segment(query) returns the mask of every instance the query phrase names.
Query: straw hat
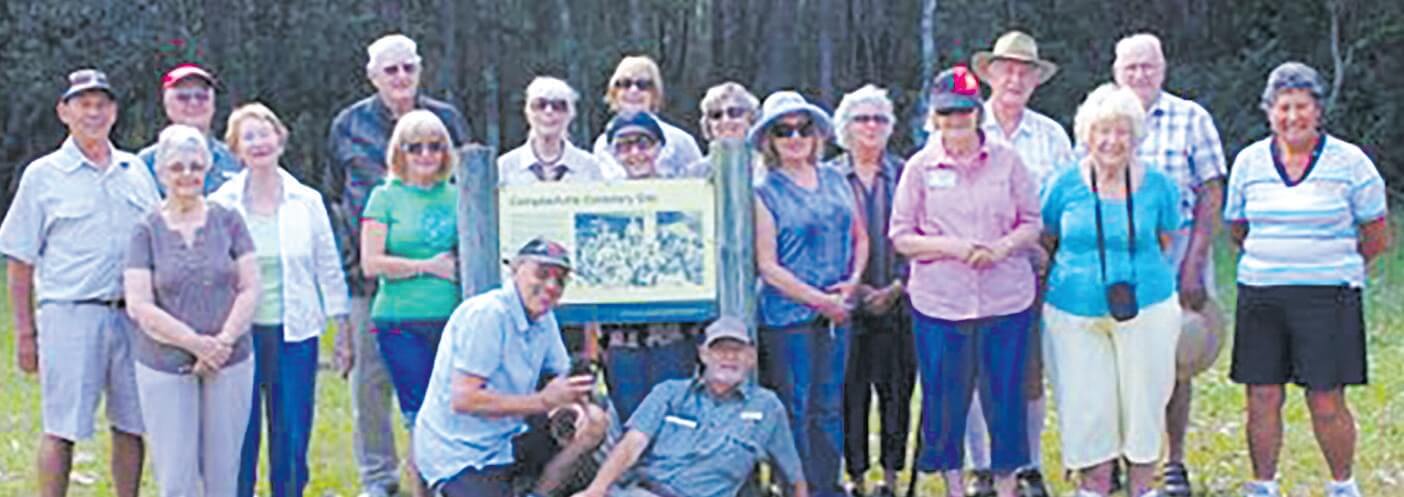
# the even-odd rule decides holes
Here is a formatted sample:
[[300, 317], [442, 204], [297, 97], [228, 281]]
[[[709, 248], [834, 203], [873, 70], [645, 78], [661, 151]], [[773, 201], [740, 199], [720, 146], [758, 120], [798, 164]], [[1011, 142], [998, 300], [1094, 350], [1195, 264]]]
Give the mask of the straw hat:
[[1039, 58], [1037, 46], [1035, 39], [1026, 33], [1019, 31], [1010, 31], [999, 38], [995, 43], [993, 51], [982, 51], [975, 54], [972, 59], [973, 68], [977, 76], [984, 80], [989, 80], [988, 67], [993, 61], [999, 59], [1013, 60], [1032, 64], [1038, 68], [1040, 84], [1047, 82], [1058, 71], [1058, 66], [1051, 62]]

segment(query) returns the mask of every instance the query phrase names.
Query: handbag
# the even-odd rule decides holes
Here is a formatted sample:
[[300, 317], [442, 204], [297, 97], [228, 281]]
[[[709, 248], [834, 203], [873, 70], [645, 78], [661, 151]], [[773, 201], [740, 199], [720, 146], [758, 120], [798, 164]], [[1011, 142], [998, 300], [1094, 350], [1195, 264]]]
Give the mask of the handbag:
[[1125, 172], [1126, 203], [1128, 226], [1128, 241], [1131, 263], [1132, 281], [1107, 282], [1107, 275], [1103, 219], [1096, 170], [1091, 172], [1091, 188], [1094, 200], [1097, 241], [1101, 278], [1104, 285], [1108, 309], [1112, 317], [1119, 322], [1129, 321], [1137, 316], [1139, 308], [1135, 291], [1135, 255], [1136, 251], [1133, 196], [1130, 171]]

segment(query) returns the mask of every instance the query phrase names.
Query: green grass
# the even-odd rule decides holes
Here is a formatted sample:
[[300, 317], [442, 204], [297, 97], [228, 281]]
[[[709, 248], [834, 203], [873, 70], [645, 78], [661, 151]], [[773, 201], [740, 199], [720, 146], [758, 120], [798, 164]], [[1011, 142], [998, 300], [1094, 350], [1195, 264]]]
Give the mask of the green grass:
[[[1367, 496], [1404, 495], [1404, 377], [1404, 274], [1404, 250], [1395, 249], [1377, 263], [1367, 294], [1371, 385], [1349, 389], [1349, 399], [1360, 429], [1355, 474]], [[1234, 496], [1249, 473], [1244, 430], [1244, 388], [1227, 381], [1228, 348], [1214, 367], [1198, 378], [1194, 388], [1195, 401], [1189, 443], [1189, 462], [1200, 497]], [[4, 331], [0, 347], [0, 459], [0, 496], [28, 496], [36, 494], [35, 449], [40, 432], [38, 383], [34, 377], [21, 374], [15, 365], [7, 298], [0, 302], [0, 326]], [[309, 461], [312, 470], [308, 496], [354, 496], [358, 490], [358, 478], [352, 450], [352, 425], [347, 383], [326, 369], [319, 375], [316, 421]], [[1292, 386], [1285, 411], [1286, 433], [1280, 468], [1286, 494], [1294, 497], [1319, 496], [1328, 477], [1324, 462], [1316, 446], [1300, 391]], [[108, 436], [100, 429], [97, 439], [77, 444], [71, 495], [80, 497], [112, 495], [107, 469]], [[1052, 416], [1057, 416], [1054, 402], [1043, 444], [1045, 471], [1058, 496], [1071, 491], [1059, 461], [1059, 441]], [[1233, 309], [1232, 264], [1227, 251], [1221, 250], [1217, 259], [1224, 307]], [[920, 486], [922, 496], [941, 496], [940, 477], [924, 474]], [[156, 493], [148, 465], [143, 489], [148, 496]], [[330, 357], [330, 339], [322, 341], [324, 359]], [[267, 485], [260, 482], [260, 495], [267, 495]], [[868, 475], [874, 481], [880, 477], [876, 470]], [[400, 434], [400, 449], [404, 448], [404, 433]]]

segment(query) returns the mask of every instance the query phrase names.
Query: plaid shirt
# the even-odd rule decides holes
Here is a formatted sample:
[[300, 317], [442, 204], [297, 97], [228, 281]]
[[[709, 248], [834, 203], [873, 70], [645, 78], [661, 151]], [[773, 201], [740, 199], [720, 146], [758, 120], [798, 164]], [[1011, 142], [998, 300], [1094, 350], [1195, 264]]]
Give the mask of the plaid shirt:
[[1206, 181], [1226, 176], [1226, 160], [1217, 130], [1209, 113], [1198, 104], [1163, 91], [1147, 113], [1145, 129], [1146, 135], [1138, 150], [1138, 159], [1147, 164], [1157, 166], [1180, 186], [1182, 227], [1193, 223], [1196, 195], [1194, 190]]
[[[342, 110], [332, 121], [328, 138], [329, 160], [323, 175], [325, 200], [331, 212], [345, 270], [353, 295], [371, 295], [373, 286], [361, 274], [359, 256], [359, 236], [362, 212], [372, 189], [379, 184], [387, 174], [386, 155], [388, 145], [396, 121], [390, 110], [377, 95], [371, 95]], [[469, 138], [467, 122], [459, 111], [447, 103], [420, 95], [417, 99], [415, 108], [429, 110], [438, 116], [446, 126], [455, 147], [465, 144]]]

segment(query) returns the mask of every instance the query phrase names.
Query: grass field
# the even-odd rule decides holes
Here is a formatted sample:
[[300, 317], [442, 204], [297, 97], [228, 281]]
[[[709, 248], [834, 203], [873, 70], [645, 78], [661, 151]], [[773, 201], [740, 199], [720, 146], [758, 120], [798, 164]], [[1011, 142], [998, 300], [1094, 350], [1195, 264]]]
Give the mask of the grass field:
[[[1351, 389], [1348, 396], [1360, 429], [1355, 475], [1368, 496], [1404, 496], [1404, 333], [1404, 250], [1393, 250], [1377, 263], [1367, 294], [1367, 323], [1369, 327], [1370, 386]], [[1189, 461], [1200, 496], [1236, 496], [1239, 486], [1249, 474], [1244, 432], [1244, 389], [1227, 381], [1228, 349], [1213, 368], [1199, 377], [1194, 389], [1195, 404], [1189, 441]], [[5, 330], [0, 342], [0, 456], [0, 497], [36, 495], [35, 448], [40, 433], [38, 384], [34, 377], [20, 374], [15, 364], [7, 298], [0, 305], [0, 327]], [[311, 481], [306, 496], [356, 496], [358, 483], [352, 451], [352, 432], [347, 383], [326, 369], [318, 376], [316, 424], [310, 453]], [[1328, 477], [1322, 457], [1316, 447], [1300, 391], [1292, 387], [1285, 415], [1287, 426], [1280, 470], [1286, 494], [1295, 497], [1319, 496]], [[98, 438], [77, 444], [71, 495], [80, 497], [112, 495], [107, 468], [108, 436], [100, 429]], [[1051, 418], [1043, 443], [1045, 472], [1058, 495], [1066, 495], [1072, 486], [1062, 478], [1055, 424]], [[1219, 280], [1226, 309], [1232, 309], [1232, 264], [1226, 251], [1219, 251]], [[941, 496], [939, 476], [923, 476], [920, 487], [922, 496]], [[156, 492], [148, 467], [143, 490], [149, 496]], [[330, 340], [323, 340], [323, 357], [330, 357]], [[260, 493], [267, 494], [266, 484], [260, 482]]]

